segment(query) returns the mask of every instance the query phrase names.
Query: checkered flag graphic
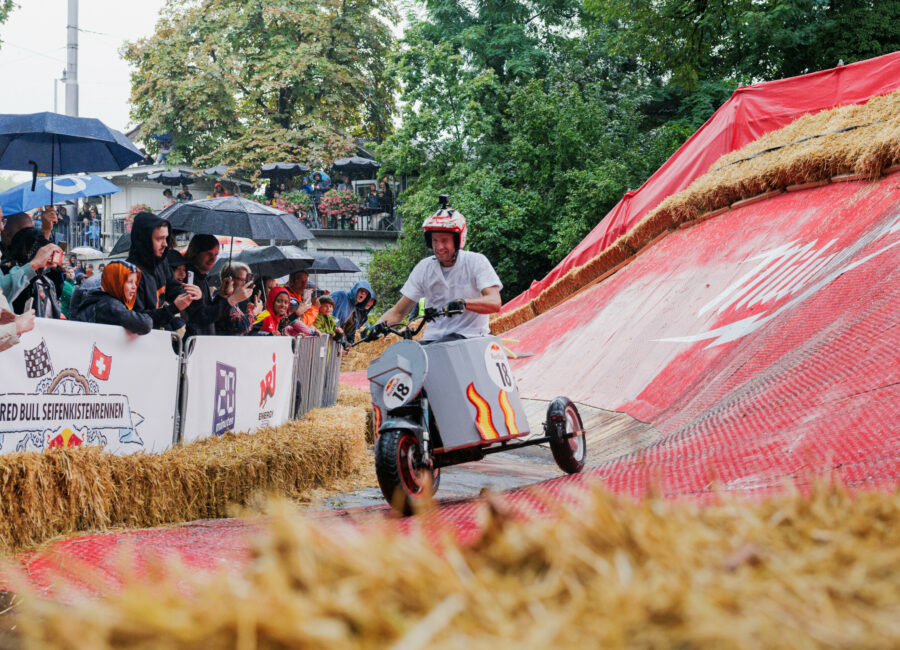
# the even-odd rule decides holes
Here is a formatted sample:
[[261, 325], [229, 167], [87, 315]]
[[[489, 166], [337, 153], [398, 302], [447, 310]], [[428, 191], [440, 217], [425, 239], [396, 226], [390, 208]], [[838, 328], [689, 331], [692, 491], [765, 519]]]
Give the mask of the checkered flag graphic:
[[38, 378], [53, 372], [52, 364], [46, 342], [42, 339], [41, 343], [37, 346], [29, 350], [24, 350], [24, 355], [26, 367], [26, 371], [28, 378]]

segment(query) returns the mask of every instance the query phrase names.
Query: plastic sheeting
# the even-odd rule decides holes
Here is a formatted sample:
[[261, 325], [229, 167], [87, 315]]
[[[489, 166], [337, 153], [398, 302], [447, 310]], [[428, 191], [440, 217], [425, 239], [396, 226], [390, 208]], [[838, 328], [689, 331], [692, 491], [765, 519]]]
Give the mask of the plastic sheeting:
[[502, 312], [506, 312], [526, 304], [570, 270], [588, 262], [628, 231], [666, 198], [686, 188], [694, 180], [705, 173], [716, 160], [725, 154], [740, 148], [769, 132], [785, 126], [802, 115], [845, 105], [864, 103], [872, 97], [890, 93], [900, 88], [900, 51], [876, 58], [802, 76], [738, 88], [729, 100], [637, 190], [627, 192], [623, 198], [573, 250], [542, 280], [533, 282], [527, 290], [504, 305]]

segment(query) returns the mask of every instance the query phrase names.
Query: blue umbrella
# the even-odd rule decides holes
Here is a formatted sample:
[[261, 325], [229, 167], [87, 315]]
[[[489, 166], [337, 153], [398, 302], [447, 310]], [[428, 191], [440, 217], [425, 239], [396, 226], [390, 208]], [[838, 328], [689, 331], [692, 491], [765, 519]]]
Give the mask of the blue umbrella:
[[93, 175], [71, 175], [54, 178], [39, 178], [32, 191], [32, 181], [26, 182], [9, 189], [0, 194], [0, 207], [4, 214], [13, 214], [23, 212], [46, 205], [51, 205], [53, 201], [52, 194], [57, 194], [57, 200], [66, 200], [111, 194], [121, 191], [118, 187], [109, 181], [101, 177]]
[[26, 171], [32, 171], [35, 185], [38, 171], [52, 176], [83, 172], [120, 170], [143, 159], [143, 155], [123, 134], [108, 127], [97, 119], [73, 117], [50, 112], [29, 114], [0, 114], [0, 169]]

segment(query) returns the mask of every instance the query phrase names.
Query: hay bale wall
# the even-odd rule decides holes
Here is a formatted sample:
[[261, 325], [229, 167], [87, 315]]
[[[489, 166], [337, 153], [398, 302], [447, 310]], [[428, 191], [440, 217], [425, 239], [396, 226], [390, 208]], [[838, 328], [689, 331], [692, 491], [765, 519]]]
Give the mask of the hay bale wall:
[[900, 91], [873, 98], [864, 104], [839, 107], [801, 117], [788, 125], [721, 157], [711, 168], [682, 191], [667, 198], [615, 243], [586, 264], [574, 268], [539, 294], [527, 309], [523, 307], [498, 317], [491, 322], [491, 333], [499, 334], [551, 309], [599, 279], [617, 266], [615, 259], [625, 252], [632, 256], [659, 239], [662, 234], [745, 200], [772, 192], [781, 192], [788, 187], [824, 181], [843, 174], [873, 180], [900, 163]]
[[0, 552], [13, 553], [57, 537], [81, 531], [101, 531], [110, 527], [147, 527], [183, 521], [226, 516], [226, 509], [233, 504], [245, 505], [262, 492], [303, 499], [315, 489], [328, 486], [348, 476], [365, 471], [371, 462], [365, 444], [367, 411], [359, 406], [340, 405], [310, 412], [305, 419], [249, 434], [230, 434], [209, 438], [159, 454], [114, 455], [95, 447], [85, 447], [13, 454], [0, 456]]
[[481, 538], [466, 548], [439, 534], [441, 523], [419, 520], [405, 536], [390, 521], [367, 526], [366, 535], [341, 525], [316, 523], [280, 506], [257, 541], [252, 564], [201, 576], [171, 566], [104, 598], [61, 604], [30, 595], [18, 612], [18, 628], [28, 646], [46, 648], [282, 648], [286, 647], [397, 648], [628, 648], [894, 648], [900, 635], [900, 494], [873, 493], [850, 496], [839, 488], [818, 488], [810, 498], [791, 494], [760, 503], [730, 501], [704, 506], [648, 498], [639, 503], [596, 491], [580, 503], [549, 517], [517, 522], [499, 507], [484, 508]]

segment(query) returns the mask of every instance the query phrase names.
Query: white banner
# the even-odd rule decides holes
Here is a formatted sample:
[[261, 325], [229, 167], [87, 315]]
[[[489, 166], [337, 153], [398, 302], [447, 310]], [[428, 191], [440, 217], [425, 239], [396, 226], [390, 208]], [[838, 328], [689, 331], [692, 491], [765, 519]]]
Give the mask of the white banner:
[[187, 443], [212, 435], [220, 435], [229, 430], [249, 432], [265, 426], [282, 424], [290, 419], [294, 357], [291, 337], [224, 337], [202, 336], [193, 338], [188, 344], [184, 372], [187, 393], [183, 409], [183, 441]]
[[0, 354], [0, 453], [47, 450], [51, 448], [98, 445], [113, 453], [124, 454], [140, 451], [160, 452], [172, 446], [177, 402], [179, 357], [173, 351], [170, 333], [156, 331], [132, 339], [122, 327], [45, 319], [37, 319], [35, 328], [21, 337], [20, 343]]

